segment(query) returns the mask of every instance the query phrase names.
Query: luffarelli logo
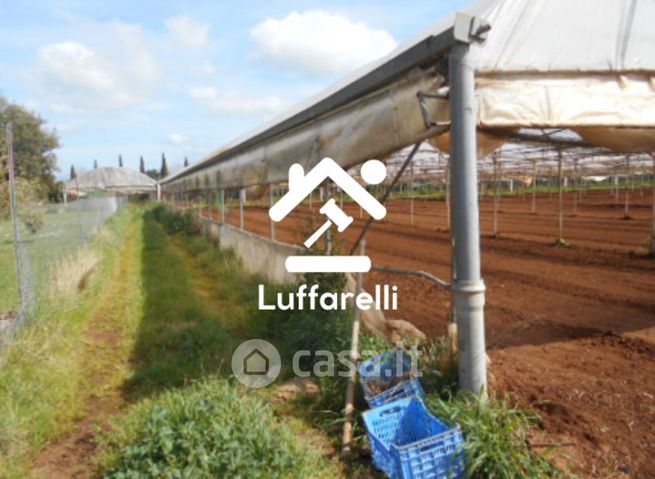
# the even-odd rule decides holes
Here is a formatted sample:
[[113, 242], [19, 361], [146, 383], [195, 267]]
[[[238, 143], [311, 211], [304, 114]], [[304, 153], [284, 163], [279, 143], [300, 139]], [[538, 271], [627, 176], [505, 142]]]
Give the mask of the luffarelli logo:
[[325, 292], [319, 293], [317, 284], [310, 285], [300, 284], [296, 292], [276, 293], [275, 303], [267, 303], [264, 285], [260, 284], [258, 288], [258, 310], [316, 310], [318, 306], [325, 311], [347, 310], [347, 300], [351, 299], [359, 310], [397, 310], [398, 303], [397, 292], [397, 286], [377, 285], [373, 294], [363, 291], [358, 294], [350, 292]]
[[[288, 185], [290, 190], [280, 200], [269, 209], [269, 217], [277, 223], [282, 220], [325, 180], [329, 178], [376, 220], [382, 220], [386, 215], [386, 208], [331, 158], [324, 158], [311, 170], [306, 175], [302, 165], [296, 163], [290, 167]], [[297, 273], [320, 272], [368, 272], [372, 266], [369, 256], [306, 256], [288, 256], [285, 265], [288, 272]], [[353, 218], [341, 209], [333, 198], [329, 198], [319, 210], [326, 218], [324, 224], [305, 241], [304, 246], [309, 248], [334, 224], [340, 233], [352, 224]], [[369, 160], [362, 165], [361, 176], [367, 184], [379, 184], [386, 178], [386, 165], [377, 160]]]

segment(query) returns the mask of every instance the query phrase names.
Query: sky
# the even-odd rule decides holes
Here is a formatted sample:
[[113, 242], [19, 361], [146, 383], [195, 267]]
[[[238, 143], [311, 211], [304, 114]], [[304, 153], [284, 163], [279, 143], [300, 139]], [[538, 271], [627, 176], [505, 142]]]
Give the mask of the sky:
[[384, 55], [448, 13], [468, 4], [470, 0], [370, 1], [198, 1], [97, 1], [93, 0], [29, 1], [0, 0], [0, 94], [42, 116], [60, 137], [61, 148], [57, 150], [59, 177], [66, 176], [72, 163], [80, 173], [93, 167], [94, 159], [101, 166], [117, 166], [119, 153], [126, 167], [137, 169], [142, 155], [148, 168], [159, 168], [163, 152], [173, 170], [187, 158], [192, 163], [339, 80], [350, 72]]

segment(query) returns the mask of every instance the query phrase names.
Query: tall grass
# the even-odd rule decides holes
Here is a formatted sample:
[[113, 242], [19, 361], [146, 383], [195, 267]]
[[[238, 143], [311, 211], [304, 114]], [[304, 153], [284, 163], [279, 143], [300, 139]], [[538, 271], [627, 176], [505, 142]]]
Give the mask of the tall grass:
[[438, 417], [450, 424], [460, 424], [465, 435], [466, 469], [468, 477], [476, 479], [517, 479], [530, 478], [537, 479], [563, 476], [545, 457], [531, 450], [528, 439], [528, 433], [531, 427], [535, 426], [539, 419], [536, 415], [512, 406], [508, 399], [496, 397], [486, 399], [479, 396], [461, 395], [444, 400], [434, 396], [430, 397], [427, 402], [429, 409]]
[[[65, 271], [76, 276], [65, 280], [60, 278], [53, 283], [53, 291], [59, 290], [60, 294], [43, 303], [28, 326], [20, 330], [4, 352], [0, 369], [0, 478], [25, 477], [32, 455], [49, 440], [65, 431], [82, 413], [85, 395], [84, 390], [85, 351], [81, 344], [91, 313], [104, 281], [113, 274], [121, 241], [133, 219], [131, 211], [122, 211], [110, 220], [101, 239], [93, 240], [78, 256], [79, 265], [73, 259]], [[91, 257], [101, 258], [93, 279], [86, 290], [80, 291], [70, 284], [79, 285], [80, 275], [84, 273]]]

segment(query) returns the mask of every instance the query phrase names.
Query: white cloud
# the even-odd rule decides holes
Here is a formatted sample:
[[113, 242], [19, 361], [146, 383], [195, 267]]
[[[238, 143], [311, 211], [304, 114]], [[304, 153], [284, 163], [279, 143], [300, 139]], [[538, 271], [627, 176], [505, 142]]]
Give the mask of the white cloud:
[[169, 136], [170, 141], [175, 144], [182, 144], [188, 141], [187, 137], [181, 134], [177, 133], [171, 133]]
[[205, 23], [200, 22], [186, 15], [171, 17], [165, 20], [165, 25], [175, 40], [185, 46], [196, 48], [205, 46], [208, 42], [208, 38], [210, 29], [210, 25]]
[[43, 90], [55, 97], [61, 108], [72, 111], [92, 107], [121, 107], [141, 103], [149, 98], [160, 80], [160, 71], [148, 48], [140, 25], [121, 22], [112, 22], [104, 24], [97, 24], [96, 47], [77, 41], [69, 41], [47, 44], [39, 49], [37, 59], [37, 71]]
[[234, 94], [220, 94], [217, 89], [210, 87], [199, 87], [197, 88], [192, 88], [189, 92], [190, 97], [197, 103], [214, 111], [224, 113], [232, 113], [248, 115], [268, 115], [279, 112], [287, 107], [286, 102], [275, 96], [257, 97]]
[[251, 29], [250, 34], [256, 46], [258, 56], [282, 68], [292, 68], [312, 75], [325, 74], [343, 74], [387, 54], [397, 46], [392, 36], [384, 30], [370, 28], [362, 22], [355, 22], [342, 15], [329, 13], [323, 10], [310, 10], [302, 13], [293, 12], [281, 19], [268, 18]]

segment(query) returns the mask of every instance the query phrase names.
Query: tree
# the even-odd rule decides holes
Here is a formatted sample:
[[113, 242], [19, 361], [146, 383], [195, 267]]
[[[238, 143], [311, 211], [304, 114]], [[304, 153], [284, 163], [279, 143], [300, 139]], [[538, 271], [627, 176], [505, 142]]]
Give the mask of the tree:
[[188, 167], [189, 166], [189, 162], [187, 157], [185, 157], [184, 160], [184, 167]]
[[145, 165], [144, 160], [142, 155], [140, 158], [140, 166], [139, 170], [143, 175], [145, 172]]
[[167, 164], [167, 161], [164, 153], [162, 153], [162, 159], [160, 173], [160, 178], [164, 178], [168, 176], [169, 172]]
[[[20, 106], [9, 102], [4, 97], [0, 96], [0, 125], [5, 125], [11, 123], [13, 132], [13, 146], [15, 158], [15, 168], [16, 176], [28, 180], [37, 182], [43, 186], [50, 187], [55, 183], [53, 174], [56, 169], [56, 156], [54, 152], [60, 145], [56, 131], [46, 129], [44, 119]], [[7, 149], [4, 127], [0, 137], [0, 152], [3, 159]]]
[[94, 158], [94, 169], [97, 169], [98, 167], [97, 159], [96, 161]]
[[77, 173], [75, 168], [74, 165], [71, 165], [70, 170], [70, 180], [73, 180], [77, 178]]
[[122, 168], [123, 166], [123, 162], [122, 157], [119, 153], [118, 160], [118, 166]]
[[155, 180], [159, 180], [160, 178], [160, 172], [156, 169], [150, 169], [145, 171], [145, 174], [151, 178]]

